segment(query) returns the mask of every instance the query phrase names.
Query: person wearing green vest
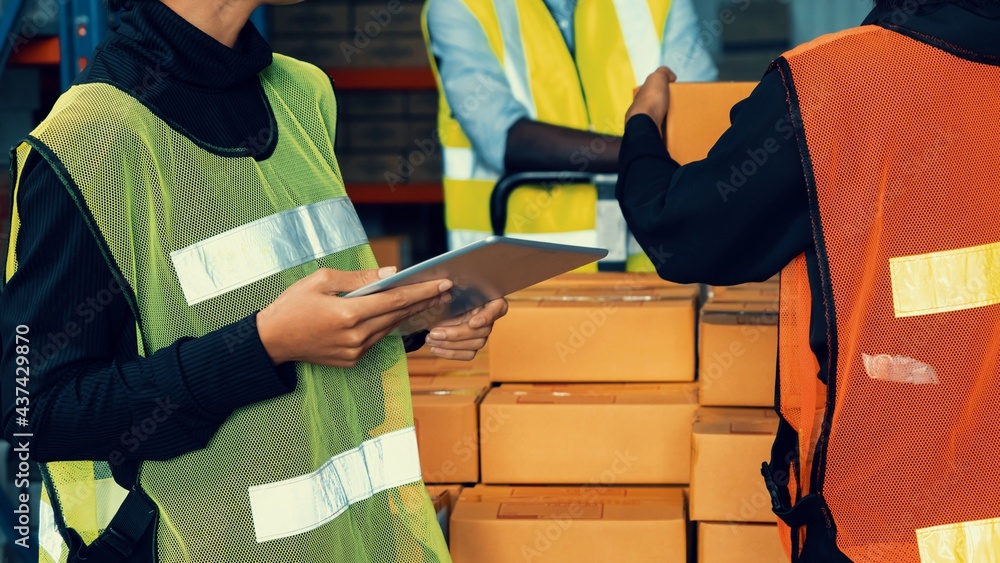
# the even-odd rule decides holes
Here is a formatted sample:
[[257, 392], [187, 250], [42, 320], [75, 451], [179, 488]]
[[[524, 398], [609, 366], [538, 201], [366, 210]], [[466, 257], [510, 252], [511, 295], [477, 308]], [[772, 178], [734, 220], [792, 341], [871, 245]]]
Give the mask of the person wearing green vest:
[[[632, 102], [632, 93], [659, 65], [669, 65], [683, 81], [714, 81], [718, 74], [706, 48], [717, 36], [700, 26], [690, 0], [428, 0], [424, 12], [424, 33], [440, 92], [438, 128], [444, 159], [445, 220], [452, 249], [492, 235], [489, 197], [496, 182], [507, 173], [530, 171], [616, 172], [625, 112]], [[629, 271], [653, 271], [652, 264], [627, 232], [610, 184], [600, 199], [594, 186], [558, 185], [553, 188], [523, 187], [510, 198], [505, 235], [567, 244], [608, 247], [610, 255], [605, 264], [627, 262]]]
[[[361, 224], [346, 193], [334, 149], [338, 109], [329, 77], [316, 67], [272, 53], [248, 17], [264, 0], [132, 0], [125, 3], [120, 25], [108, 35], [77, 82], [57, 102], [51, 113], [12, 153], [13, 213], [0, 296], [5, 437], [39, 462], [44, 485], [42, 499], [32, 499], [32, 526], [38, 530], [39, 562], [448, 562], [449, 555], [420, 472], [404, 348], [418, 347], [424, 335], [401, 337], [395, 327], [414, 315], [448, 300], [449, 280], [438, 280], [351, 300], [337, 296], [392, 273], [392, 268], [378, 269]], [[507, 311], [502, 299], [432, 329], [425, 341], [439, 357], [469, 360], [483, 347], [495, 320]]]

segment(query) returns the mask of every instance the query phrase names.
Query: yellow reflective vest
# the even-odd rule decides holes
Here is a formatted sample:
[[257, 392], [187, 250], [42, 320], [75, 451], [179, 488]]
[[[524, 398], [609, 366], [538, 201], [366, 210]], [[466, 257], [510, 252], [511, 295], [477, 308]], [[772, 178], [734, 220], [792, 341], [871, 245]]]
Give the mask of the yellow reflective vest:
[[[624, 115], [632, 101], [633, 91], [660, 63], [664, 29], [672, 0], [579, 0], [575, 12], [575, 57], [571, 54], [557, 25], [544, 3], [537, 0], [462, 0], [484, 29], [491, 49], [503, 69], [515, 98], [527, 109], [531, 120], [618, 136], [624, 132]], [[457, 248], [488, 236], [492, 232], [489, 213], [490, 193], [503, 172], [491, 168], [477, 156], [453, 112], [448, 102], [432, 55], [430, 57], [440, 91], [438, 129], [444, 152], [444, 177], [445, 211], [450, 247]], [[516, 190], [510, 199], [505, 233], [515, 237], [597, 247], [597, 194], [594, 185], [562, 185], [551, 188], [527, 187]], [[628, 269], [632, 271], [652, 271], [652, 265], [630, 236]], [[424, 33], [429, 39], [425, 6]]]
[[[79, 207], [127, 294], [137, 322], [137, 345], [141, 356], [149, 355], [183, 337], [197, 337], [244, 318], [268, 305], [294, 282], [323, 267], [351, 270], [377, 267], [363, 229], [345, 190], [334, 151], [336, 104], [327, 76], [317, 68], [279, 55], [259, 76], [277, 126], [274, 154], [261, 161], [207, 147], [176, 130], [131, 95], [107, 84], [76, 85], [60, 98], [49, 117], [16, 149], [16, 171], [36, 151], [52, 165]], [[379, 341], [353, 369], [298, 363], [295, 391], [238, 409], [225, 421], [205, 448], [164, 461], [143, 461], [137, 486], [156, 506], [156, 560], [165, 563], [238, 561], [242, 563], [304, 562], [446, 562], [451, 560], [420, 472], [404, 350], [398, 333]], [[70, 527], [89, 545], [105, 530], [128, 492], [114, 481], [108, 459], [43, 464], [45, 491], [40, 517], [40, 561], [63, 563], [69, 555], [64, 531]], [[6, 274], [8, 280], [17, 269], [15, 222]]]

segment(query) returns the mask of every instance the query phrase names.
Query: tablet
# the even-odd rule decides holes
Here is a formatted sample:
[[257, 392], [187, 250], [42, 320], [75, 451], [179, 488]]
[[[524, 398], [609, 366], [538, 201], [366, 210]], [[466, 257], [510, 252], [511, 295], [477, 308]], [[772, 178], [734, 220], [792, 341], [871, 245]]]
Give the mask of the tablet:
[[606, 249], [573, 246], [496, 236], [491, 236], [482, 240], [438, 256], [344, 295], [348, 298], [365, 296], [400, 286], [441, 279], [451, 280], [454, 285], [450, 291], [452, 301], [411, 318], [401, 329], [405, 334], [430, 328], [444, 320], [460, 315], [487, 303], [555, 276], [604, 258], [608, 253]]

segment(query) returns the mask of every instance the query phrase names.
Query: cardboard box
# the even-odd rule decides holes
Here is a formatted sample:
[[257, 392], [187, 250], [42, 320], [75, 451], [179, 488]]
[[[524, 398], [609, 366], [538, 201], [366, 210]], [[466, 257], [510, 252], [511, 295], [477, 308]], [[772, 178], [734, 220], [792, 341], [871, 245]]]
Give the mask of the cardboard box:
[[477, 374], [489, 374], [489, 363], [490, 343], [488, 339], [486, 346], [477, 353], [474, 359], [467, 361], [445, 359], [436, 356], [430, 351], [430, 347], [425, 345], [407, 355], [409, 372], [411, 375], [418, 374], [424, 374], [428, 375], [458, 373]]
[[[672, 157], [682, 165], [705, 158], [709, 150], [728, 128], [730, 124], [729, 117], [732, 106], [749, 96], [756, 84], [752, 82], [716, 82], [714, 83], [676, 83], [671, 85], [671, 98], [667, 126], [667, 146]], [[766, 66], [760, 69], [761, 74], [766, 70]]]
[[780, 278], [776, 276], [768, 281], [748, 283], [732, 286], [708, 286], [707, 296], [714, 301], [778, 301], [780, 294]]
[[699, 379], [701, 404], [707, 406], [769, 407], [774, 406], [778, 324], [778, 303], [774, 302], [709, 302], [702, 308], [699, 335]]
[[528, 561], [543, 563], [596, 562], [660, 563], [685, 561], [687, 546], [684, 497], [682, 490], [667, 488], [584, 488], [498, 487], [477, 486], [463, 491], [451, 521], [451, 553], [455, 563], [521, 563]]
[[697, 386], [693, 384], [568, 384], [564, 385], [506, 384], [491, 390], [480, 406], [480, 440], [483, 483], [524, 484], [686, 484], [690, 475], [690, 431], [697, 405]]
[[789, 559], [785, 552], [778, 534], [777, 526], [765, 524], [698, 522], [698, 563], [788, 563]]
[[654, 273], [628, 272], [630, 273], [611, 272], [585, 273], [571, 272], [551, 278], [533, 286], [528, 289], [576, 288], [605, 288], [616, 291], [638, 290], [643, 288], [686, 287], [683, 285], [664, 280]]
[[431, 498], [438, 521], [446, 540], [449, 541], [450, 523], [450, 519], [458, 499], [463, 486], [459, 484], [453, 485], [428, 485], [426, 488]]
[[496, 322], [491, 337], [490, 371], [494, 381], [511, 382], [686, 382], [695, 380], [695, 344], [694, 325], [697, 288], [680, 286], [617, 291], [599, 288], [538, 288], [516, 293], [508, 297], [509, 309], [507, 316]]
[[442, 483], [479, 482], [479, 431], [478, 404], [489, 385], [488, 378], [471, 376], [446, 380], [437, 377], [429, 381], [411, 381], [411, 392], [422, 474], [426, 483]]
[[393, 266], [400, 270], [412, 264], [412, 256], [410, 240], [408, 236], [402, 235], [400, 236], [386, 236], [369, 239], [369, 245], [380, 267]]
[[701, 408], [698, 412], [693, 426], [690, 501], [691, 520], [700, 521], [751, 522], [775, 522], [776, 518], [771, 510], [771, 502], [761, 475], [761, 464], [770, 459], [770, 452], [778, 424], [778, 417], [772, 409]]

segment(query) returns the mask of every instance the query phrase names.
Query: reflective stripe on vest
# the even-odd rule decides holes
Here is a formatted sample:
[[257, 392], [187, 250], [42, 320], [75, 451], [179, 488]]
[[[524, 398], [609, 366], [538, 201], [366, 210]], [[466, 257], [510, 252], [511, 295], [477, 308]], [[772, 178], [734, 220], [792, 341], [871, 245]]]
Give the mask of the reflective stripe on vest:
[[970, 540], [994, 557], [1000, 551], [995, 522], [980, 520], [1000, 517], [996, 480], [1000, 459], [1000, 420], [995, 413], [1000, 400], [1000, 251], [1000, 232], [993, 203], [1000, 187], [990, 165], [1000, 159], [996, 128], [983, 125], [1000, 121], [1000, 63], [968, 60], [967, 54], [876, 26], [865, 26], [818, 39], [787, 53], [777, 64], [792, 103], [809, 186], [821, 287], [813, 288], [829, 322], [829, 389], [817, 377], [819, 365], [805, 359], [810, 343], [809, 304], [790, 309], [792, 289], [810, 286], [804, 258], [782, 271], [780, 398], [782, 414], [798, 434], [799, 451], [794, 464], [811, 471], [811, 476], [792, 475], [789, 497], [821, 499], [827, 505], [812, 516], [826, 519], [840, 551], [852, 561], [891, 561], [895, 563], [979, 561], [963, 542]]
[[52, 562], [58, 563], [61, 562], [66, 554], [65, 545], [61, 536], [58, 531], [54, 513], [47, 496], [44, 492], [43, 497], [39, 505], [38, 523], [39, 529], [39, 546], [42, 552], [50, 558]]
[[[277, 54], [259, 78], [277, 126], [276, 146], [267, 160], [215, 153], [175, 130], [129, 94], [106, 84], [76, 85], [61, 97], [50, 115], [17, 150], [19, 162], [34, 150], [52, 164], [105, 249], [109, 268], [117, 273], [139, 328], [139, 355], [148, 356], [182, 338], [200, 337], [246, 318], [274, 301], [286, 288], [323, 267], [350, 271], [378, 267], [346, 193], [333, 149], [337, 106], [326, 74], [314, 67]], [[450, 558], [431, 502], [421, 481], [416, 447], [402, 445], [398, 436], [410, 436], [414, 424], [402, 339], [395, 333], [377, 342], [353, 368], [297, 363], [295, 390], [236, 409], [226, 418], [205, 447], [167, 460], [145, 460], [141, 466], [138, 486], [159, 507], [156, 559], [162, 563], [239, 560], [248, 563], [282, 561], [449, 562]], [[107, 462], [46, 463], [54, 503], [64, 520], [90, 544], [106, 524], [122, 491], [113, 489]], [[296, 484], [326, 493], [331, 465], [355, 502], [324, 513], [321, 507], [310, 513], [283, 511], [260, 487], [301, 494]], [[359, 450], [373, 488], [362, 493], [357, 476]], [[381, 474], [374, 461], [381, 453], [387, 466]], [[153, 411], [148, 420], [181, 415]], [[175, 388], [165, 381], [163, 394]], [[104, 151], [95, 158], [94, 144]]]
[[[623, 132], [623, 116], [631, 102], [632, 92], [659, 64], [662, 47], [662, 35], [671, 0], [616, 0], [612, 3], [582, 0], [576, 8], [576, 63], [568, 51], [563, 38], [544, 4], [522, 0], [495, 2], [480, 0], [464, 0], [466, 6], [480, 23], [517, 100], [527, 108], [531, 119], [583, 130], [589, 129], [619, 135]], [[477, 157], [456, 119], [440, 84], [435, 63], [431, 57], [440, 92], [439, 125], [444, 151], [446, 222], [449, 231], [463, 231], [449, 236], [449, 240], [462, 242], [484, 238], [490, 235], [489, 194], [502, 172], [493, 170]], [[517, 222], [509, 220], [505, 233], [511, 236], [565, 231], [582, 232], [596, 230], [596, 196], [581, 194], [538, 213], [524, 211], [533, 203], [529, 197], [519, 203], [512, 199], [508, 215], [521, 217]], [[644, 263], [639, 269], [649, 270], [648, 260], [629, 259], [632, 264]], [[582, 204], [595, 208], [582, 215], [578, 209]], [[600, 25], [600, 33], [590, 33], [591, 25]], [[618, 22], [613, 31], [606, 29], [612, 19]], [[460, 109], [465, 107], [460, 101], [451, 100]], [[593, 191], [592, 186], [582, 187], [577, 190]], [[426, 8], [423, 27], [426, 35]]]
[[313, 473], [278, 482], [254, 486], [248, 490], [257, 541], [261, 542], [295, 535], [315, 528], [345, 512], [349, 506], [388, 489], [421, 480], [415, 428], [411, 427], [386, 434], [365, 442], [353, 449], [334, 456]]
[[918, 529], [916, 533], [921, 563], [988, 563], [996, 561], [1000, 553], [1000, 518], [982, 520], [944, 525], [928, 528]]
[[273, 274], [340, 251], [367, 243], [367, 236], [350, 200], [346, 197], [339, 197], [286, 210], [219, 234], [171, 253], [171, 259], [188, 304], [192, 305], [260, 280]]

